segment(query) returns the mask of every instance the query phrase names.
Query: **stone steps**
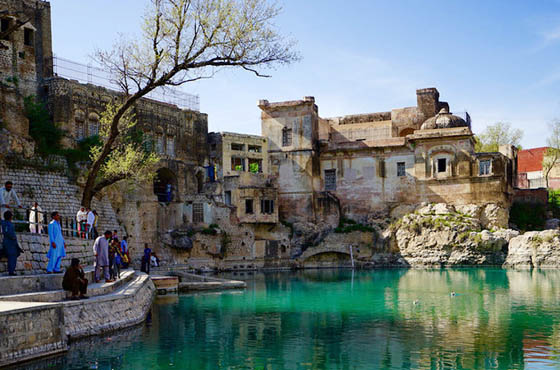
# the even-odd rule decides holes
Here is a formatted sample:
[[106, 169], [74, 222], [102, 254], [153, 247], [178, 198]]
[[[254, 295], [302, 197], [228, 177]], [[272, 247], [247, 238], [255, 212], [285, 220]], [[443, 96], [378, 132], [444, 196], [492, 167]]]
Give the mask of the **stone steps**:
[[[28, 275], [6, 276], [0, 277], [0, 296], [10, 295], [57, 290], [61, 289], [64, 273], [56, 274], [50, 274], [42, 273], [40, 274]], [[93, 274], [94, 270], [93, 266], [88, 266], [84, 268], [85, 275], [88, 281], [93, 281]]]
[[[58, 302], [65, 301], [70, 294], [71, 293], [60, 289], [56, 290], [51, 290], [36, 292], [24, 293], [0, 296], [0, 301], [34, 302]], [[121, 272], [121, 278], [111, 283], [89, 283], [88, 288], [87, 295], [93, 297], [106, 295], [112, 293], [130, 281], [134, 278], [134, 270], [125, 270]], [[93, 270], [86, 272], [86, 277], [89, 281], [93, 281]], [[62, 284], [60, 279], [60, 288]]]
[[[101, 293], [86, 300], [66, 301], [56, 303], [42, 302], [26, 302], [0, 301], [0, 328], [5, 329], [6, 333], [11, 333], [0, 345], [0, 367], [57, 353], [67, 350], [69, 341], [84, 337], [106, 333], [136, 325], [144, 321], [151, 307], [155, 293], [155, 288], [149, 276], [144, 273], [137, 273], [132, 270], [121, 271], [121, 278], [118, 282], [107, 284], [91, 285], [92, 292]], [[111, 287], [106, 291], [102, 290], [107, 287]]]

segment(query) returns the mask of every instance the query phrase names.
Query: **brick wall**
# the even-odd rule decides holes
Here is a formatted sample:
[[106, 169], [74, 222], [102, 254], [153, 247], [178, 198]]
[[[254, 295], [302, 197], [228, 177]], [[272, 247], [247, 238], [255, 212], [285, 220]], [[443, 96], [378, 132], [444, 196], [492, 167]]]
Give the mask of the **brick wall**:
[[515, 189], [513, 202], [518, 202], [535, 203], [544, 204], [544, 205], [548, 204], [548, 190], [543, 188], [537, 189]]

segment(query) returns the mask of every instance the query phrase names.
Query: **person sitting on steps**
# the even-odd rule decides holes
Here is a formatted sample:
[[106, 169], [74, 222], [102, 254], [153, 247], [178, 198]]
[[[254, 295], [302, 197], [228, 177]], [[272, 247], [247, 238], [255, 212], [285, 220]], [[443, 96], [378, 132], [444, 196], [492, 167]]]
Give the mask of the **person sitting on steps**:
[[85, 299], [90, 298], [84, 294], [88, 293], [87, 292], [88, 281], [85, 277], [85, 273], [79, 263], [79, 259], [74, 258], [71, 260], [71, 264], [64, 275], [62, 285], [64, 290], [72, 292], [71, 300]]

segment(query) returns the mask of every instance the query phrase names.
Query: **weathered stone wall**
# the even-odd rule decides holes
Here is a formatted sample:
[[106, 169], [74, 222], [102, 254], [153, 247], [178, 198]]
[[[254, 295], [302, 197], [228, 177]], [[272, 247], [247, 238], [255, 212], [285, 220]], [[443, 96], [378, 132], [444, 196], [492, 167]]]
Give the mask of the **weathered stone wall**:
[[[75, 220], [76, 214], [81, 205], [81, 188], [72, 180], [68, 177], [66, 163], [62, 157], [54, 157], [46, 161], [36, 158], [25, 160], [21, 158], [6, 157], [0, 160], [0, 182], [2, 186], [8, 180], [14, 182], [14, 188], [23, 206], [28, 208], [32, 207], [34, 201], [38, 202], [43, 212], [47, 212], [47, 222], [51, 222], [50, 212], [57, 211], [66, 218]], [[108, 199], [103, 197], [101, 201], [94, 197], [92, 208], [99, 213], [98, 228], [99, 233], [106, 229], [113, 230], [121, 230], [114, 211]], [[24, 215], [25, 211], [17, 211]]]
[[67, 350], [66, 335], [64, 331], [64, 320], [62, 304], [39, 304], [35, 306], [28, 303], [20, 304], [16, 302], [11, 302], [11, 310], [0, 310], [0, 367], [13, 363], [27, 360], [35, 357], [55, 354]]
[[[49, 248], [49, 240], [47, 234], [18, 233], [18, 242], [23, 252], [18, 258], [16, 269], [16, 274], [38, 274], [45, 273], [48, 262], [47, 255]], [[67, 256], [62, 260], [62, 267], [68, 267], [72, 258], [79, 258], [83, 266], [90, 266], [94, 264], [93, 245], [93, 241], [75, 238], [65, 237], [66, 247], [65, 251]], [[0, 273], [7, 272], [7, 260], [4, 258], [0, 260]], [[0, 233], [0, 242], [4, 238]]]
[[155, 287], [148, 275], [142, 274], [129, 284], [128, 288], [111, 295], [90, 298], [87, 302], [82, 301], [70, 302], [65, 303], [63, 309], [64, 313], [65, 333], [70, 341], [80, 338], [105, 333], [132, 326], [140, 323], [145, 320], [153, 301], [156, 291]]

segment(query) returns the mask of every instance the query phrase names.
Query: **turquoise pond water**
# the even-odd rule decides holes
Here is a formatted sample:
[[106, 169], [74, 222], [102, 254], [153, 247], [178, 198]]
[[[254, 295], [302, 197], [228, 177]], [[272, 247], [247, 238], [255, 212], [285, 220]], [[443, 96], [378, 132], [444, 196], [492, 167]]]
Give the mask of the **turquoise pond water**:
[[36, 368], [135, 369], [214, 369], [221, 368], [244, 369], [470, 369], [527, 369], [560, 368], [560, 271], [519, 271], [495, 269], [409, 270], [394, 269], [369, 271], [321, 270], [279, 273], [261, 273], [230, 276], [248, 281], [247, 290], [162, 297], [154, 304], [150, 323], [116, 334], [75, 343], [66, 355], [29, 365]]

